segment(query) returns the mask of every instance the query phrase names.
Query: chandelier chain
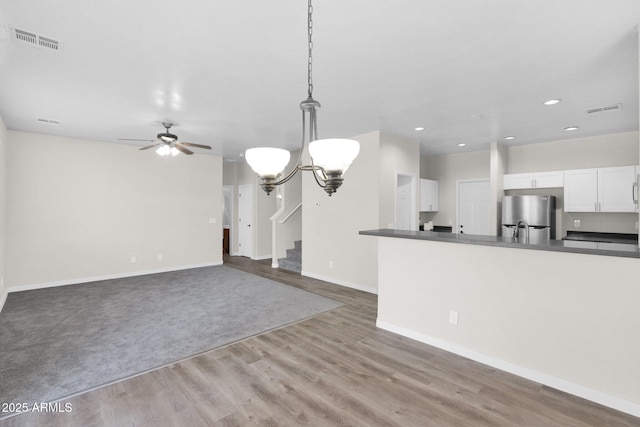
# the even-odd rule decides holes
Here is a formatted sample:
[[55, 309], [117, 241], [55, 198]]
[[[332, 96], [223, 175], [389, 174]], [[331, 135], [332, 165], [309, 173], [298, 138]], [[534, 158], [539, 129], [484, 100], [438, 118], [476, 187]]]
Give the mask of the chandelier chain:
[[312, 68], [312, 54], [313, 44], [312, 40], [313, 28], [313, 22], [312, 15], [313, 11], [312, 0], [309, 0], [308, 3], [308, 95], [311, 99], [313, 91]]

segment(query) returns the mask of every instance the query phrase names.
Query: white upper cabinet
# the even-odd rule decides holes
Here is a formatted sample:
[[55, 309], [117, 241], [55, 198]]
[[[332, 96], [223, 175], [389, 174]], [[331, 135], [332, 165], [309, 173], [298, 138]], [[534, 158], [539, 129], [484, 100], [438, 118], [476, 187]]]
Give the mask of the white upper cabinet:
[[420, 211], [423, 212], [438, 211], [438, 181], [425, 179], [420, 179]]
[[638, 208], [637, 197], [637, 166], [625, 166], [606, 168], [571, 170], [565, 171], [564, 204], [564, 212], [637, 212]]
[[564, 174], [564, 212], [597, 212], [598, 184], [598, 169], [592, 169], [567, 170]]
[[518, 189], [541, 188], [560, 188], [564, 186], [564, 171], [552, 171], [550, 172], [522, 173], [516, 174], [510, 174], [504, 175], [503, 182], [503, 190]]
[[627, 167], [620, 167], [604, 168], [598, 169], [598, 193], [599, 211], [604, 212], [637, 212], [637, 175], [635, 166], [629, 166]]

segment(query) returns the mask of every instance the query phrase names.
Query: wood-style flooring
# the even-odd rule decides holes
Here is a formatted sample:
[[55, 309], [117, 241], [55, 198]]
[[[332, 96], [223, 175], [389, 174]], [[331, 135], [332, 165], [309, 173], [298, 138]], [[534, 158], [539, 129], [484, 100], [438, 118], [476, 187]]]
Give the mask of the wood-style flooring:
[[226, 265], [328, 297], [344, 303], [342, 307], [314, 317], [174, 364], [148, 373], [87, 392], [60, 402], [71, 404], [72, 411], [67, 413], [27, 413], [0, 421], [0, 426], [241, 426], [250, 425], [295, 426], [537, 426], [640, 426], [639, 419], [420, 343], [376, 328], [377, 296], [271, 268], [270, 261], [253, 261], [240, 257], [225, 257]]

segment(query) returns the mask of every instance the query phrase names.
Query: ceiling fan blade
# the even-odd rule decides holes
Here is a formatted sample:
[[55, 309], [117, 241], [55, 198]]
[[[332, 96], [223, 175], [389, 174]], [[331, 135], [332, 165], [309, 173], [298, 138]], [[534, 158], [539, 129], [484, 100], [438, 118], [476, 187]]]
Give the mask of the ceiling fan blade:
[[205, 149], [209, 149], [213, 148], [211, 146], [198, 144], [186, 142], [182, 142], [180, 143], [186, 146], [201, 148]]
[[152, 142], [156, 140], [144, 139], [134, 139], [120, 138], [117, 140], [122, 141], [137, 141], [148, 142]]
[[183, 143], [178, 143], [174, 145], [175, 148], [183, 153], [188, 155], [192, 155], [193, 153], [192, 151], [186, 148], [181, 144]]
[[156, 147], [162, 144], [163, 143], [158, 143], [154, 144], [139, 148], [139, 150], [144, 150]]

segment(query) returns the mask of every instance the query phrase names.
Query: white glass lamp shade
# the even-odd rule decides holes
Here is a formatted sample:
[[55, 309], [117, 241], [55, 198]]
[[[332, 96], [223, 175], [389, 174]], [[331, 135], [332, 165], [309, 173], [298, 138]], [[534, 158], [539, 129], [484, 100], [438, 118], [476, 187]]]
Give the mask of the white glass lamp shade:
[[167, 144], [162, 144], [156, 151], [156, 153], [162, 156], [166, 156], [170, 154], [171, 153], [171, 149], [170, 148]]
[[290, 152], [284, 149], [265, 147], [259, 147], [246, 150], [245, 155], [245, 159], [252, 169], [262, 178], [275, 178], [281, 173], [289, 162], [290, 158]]
[[309, 153], [313, 159], [314, 165], [322, 167], [328, 172], [336, 172], [340, 171], [344, 174], [358, 154], [360, 147], [358, 141], [347, 139], [322, 139], [313, 141], [309, 145]]

